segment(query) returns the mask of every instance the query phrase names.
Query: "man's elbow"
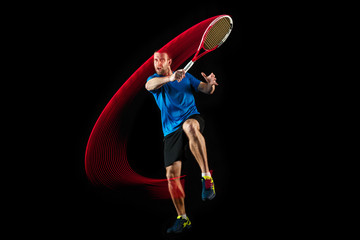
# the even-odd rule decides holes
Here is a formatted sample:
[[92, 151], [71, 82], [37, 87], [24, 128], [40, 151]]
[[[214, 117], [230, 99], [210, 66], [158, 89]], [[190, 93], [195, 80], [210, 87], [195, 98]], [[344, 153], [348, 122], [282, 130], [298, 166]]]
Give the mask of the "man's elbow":
[[148, 91], [151, 91], [152, 90], [149, 85], [149, 83], [148, 81], [145, 85], [145, 89]]

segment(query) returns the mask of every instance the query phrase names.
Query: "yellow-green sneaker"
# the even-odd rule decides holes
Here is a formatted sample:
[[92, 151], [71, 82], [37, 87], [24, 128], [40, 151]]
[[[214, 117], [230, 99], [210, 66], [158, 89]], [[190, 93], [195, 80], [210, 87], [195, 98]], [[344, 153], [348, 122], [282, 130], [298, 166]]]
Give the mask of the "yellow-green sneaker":
[[191, 223], [188, 217], [184, 218], [182, 216], [178, 216], [173, 226], [167, 229], [167, 234], [177, 234], [186, 232], [191, 229]]

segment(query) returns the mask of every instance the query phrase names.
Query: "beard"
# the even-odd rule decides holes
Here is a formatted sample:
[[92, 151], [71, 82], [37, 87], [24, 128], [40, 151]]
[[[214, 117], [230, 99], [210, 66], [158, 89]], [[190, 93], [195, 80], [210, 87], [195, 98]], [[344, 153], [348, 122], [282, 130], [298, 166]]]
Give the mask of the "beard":
[[163, 72], [164, 74], [164, 69], [160, 69], [159, 71], [159, 69], [155, 69], [156, 73], [159, 75], [164, 75]]
[[160, 75], [165, 76], [169, 75], [169, 69], [167, 67], [164, 67], [160, 68], [155, 68], [156, 73]]

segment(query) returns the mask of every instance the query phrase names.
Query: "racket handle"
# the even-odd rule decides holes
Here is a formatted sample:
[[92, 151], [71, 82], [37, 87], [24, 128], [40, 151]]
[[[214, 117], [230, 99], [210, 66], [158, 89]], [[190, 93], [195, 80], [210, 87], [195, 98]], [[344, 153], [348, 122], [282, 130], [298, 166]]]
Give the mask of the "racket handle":
[[191, 68], [194, 63], [192, 60], [184, 67], [185, 72], [186, 72]]

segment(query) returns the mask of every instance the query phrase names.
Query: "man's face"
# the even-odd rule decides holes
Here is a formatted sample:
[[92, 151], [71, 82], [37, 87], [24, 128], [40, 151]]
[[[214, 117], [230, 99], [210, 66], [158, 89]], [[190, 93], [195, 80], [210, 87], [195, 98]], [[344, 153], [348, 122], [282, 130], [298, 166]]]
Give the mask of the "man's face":
[[171, 74], [171, 69], [170, 67], [172, 60], [168, 57], [167, 53], [161, 53], [155, 52], [154, 55], [154, 67], [157, 74], [166, 76], [170, 74]]

